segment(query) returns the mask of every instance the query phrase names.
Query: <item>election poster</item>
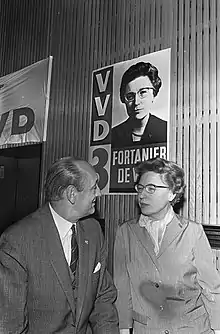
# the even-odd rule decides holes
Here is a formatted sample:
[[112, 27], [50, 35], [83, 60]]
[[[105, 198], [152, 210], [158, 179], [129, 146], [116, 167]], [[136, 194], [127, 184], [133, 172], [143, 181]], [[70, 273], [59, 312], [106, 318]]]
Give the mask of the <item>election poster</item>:
[[52, 56], [46, 58], [20, 70], [2, 77], [0, 79], [0, 146], [3, 146], [7, 144], [41, 142], [46, 140], [47, 124], [49, 103], [50, 85], [52, 65]]
[[90, 126], [89, 161], [95, 168], [100, 177], [99, 185], [103, 194], [131, 194], [135, 193], [134, 187], [136, 179], [135, 166], [139, 163], [151, 158], [159, 157], [167, 159], [169, 150], [168, 143], [169, 134], [170, 90], [170, 59], [171, 49], [169, 48], [133, 59], [101, 68], [93, 71], [92, 76], [91, 121]]

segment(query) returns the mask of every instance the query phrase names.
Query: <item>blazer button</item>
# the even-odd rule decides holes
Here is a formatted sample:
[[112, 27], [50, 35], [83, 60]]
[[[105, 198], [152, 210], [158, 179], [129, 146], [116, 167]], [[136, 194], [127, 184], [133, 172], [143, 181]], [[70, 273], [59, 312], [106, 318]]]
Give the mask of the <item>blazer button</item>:
[[169, 330], [165, 330], [164, 332], [165, 334], [169, 334]]
[[157, 283], [155, 283], [155, 287], [158, 288], [159, 288], [159, 284]]

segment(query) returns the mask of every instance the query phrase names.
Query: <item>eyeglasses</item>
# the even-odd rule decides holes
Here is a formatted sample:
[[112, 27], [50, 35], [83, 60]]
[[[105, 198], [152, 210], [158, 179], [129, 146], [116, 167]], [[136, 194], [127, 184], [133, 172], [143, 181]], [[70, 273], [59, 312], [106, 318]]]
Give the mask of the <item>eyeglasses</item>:
[[150, 95], [149, 94], [150, 90], [154, 90], [154, 88], [152, 87], [145, 87], [147, 88], [143, 88], [139, 90], [139, 91], [135, 93], [136, 92], [128, 92], [128, 93], [124, 95], [125, 101], [129, 102], [133, 102], [135, 99], [136, 94], [142, 99], [143, 99]]
[[166, 186], [161, 186], [152, 184], [148, 184], [144, 186], [145, 185], [140, 184], [136, 184], [135, 186], [135, 190], [139, 193], [142, 193], [144, 189], [145, 191], [146, 189], [147, 193], [151, 194], [155, 193], [156, 189], [159, 188], [168, 188], [166, 189], [170, 188]]

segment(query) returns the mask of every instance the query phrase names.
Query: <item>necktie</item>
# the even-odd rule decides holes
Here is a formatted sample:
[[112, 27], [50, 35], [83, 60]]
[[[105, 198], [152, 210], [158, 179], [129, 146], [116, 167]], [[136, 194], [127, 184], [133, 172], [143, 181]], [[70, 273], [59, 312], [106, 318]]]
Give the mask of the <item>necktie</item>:
[[76, 238], [76, 229], [74, 225], [73, 225], [71, 229], [72, 229], [72, 233], [71, 246], [71, 255], [70, 268], [74, 276], [75, 276], [76, 272], [77, 265], [78, 259], [78, 246]]

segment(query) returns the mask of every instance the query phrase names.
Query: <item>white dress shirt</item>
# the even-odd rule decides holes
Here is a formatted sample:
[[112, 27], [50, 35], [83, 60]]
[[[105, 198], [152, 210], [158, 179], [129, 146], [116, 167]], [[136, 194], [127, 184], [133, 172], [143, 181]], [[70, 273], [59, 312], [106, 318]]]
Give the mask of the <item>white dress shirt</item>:
[[[72, 229], [71, 229], [73, 224], [62, 217], [55, 211], [49, 203], [49, 207], [59, 234], [64, 252], [68, 265], [70, 265], [71, 257], [71, 245]], [[75, 226], [77, 225], [75, 224], [74, 224]]]

